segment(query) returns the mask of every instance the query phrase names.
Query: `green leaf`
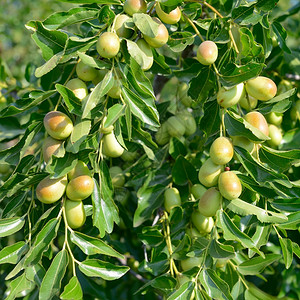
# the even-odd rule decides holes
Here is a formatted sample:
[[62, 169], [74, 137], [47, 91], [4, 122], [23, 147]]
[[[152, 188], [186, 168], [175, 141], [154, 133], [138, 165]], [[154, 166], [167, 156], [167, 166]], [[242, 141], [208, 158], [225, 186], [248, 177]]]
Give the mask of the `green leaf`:
[[293, 244], [291, 240], [287, 238], [279, 238], [280, 245], [282, 250], [284, 261], [287, 270], [288, 269], [289, 269], [292, 263], [293, 259]]
[[168, 300], [190, 300], [195, 286], [195, 283], [191, 281], [188, 281], [181, 286], [171, 295], [166, 299]]
[[95, 259], [88, 259], [84, 261], [79, 263], [79, 269], [86, 275], [90, 277], [99, 277], [104, 279], [105, 280], [113, 280], [118, 279], [123, 276], [129, 271], [129, 267], [125, 266], [121, 266], [115, 265], [110, 263]]
[[[271, 225], [259, 224], [261, 223], [257, 224], [255, 233], [252, 237], [252, 239], [256, 248], [259, 249], [260, 249], [261, 246], [265, 245], [268, 241], [271, 230]], [[249, 256], [250, 258], [256, 253], [250, 249], [248, 249]]]
[[164, 239], [164, 237], [161, 231], [161, 230], [160, 226], [147, 226], [142, 228], [142, 233], [138, 234], [139, 238], [146, 244], [153, 247], [161, 243]]
[[194, 42], [194, 37], [192, 33], [190, 32], [181, 32], [178, 31], [171, 33], [168, 40], [168, 44], [171, 50], [175, 52], [181, 52], [188, 46], [193, 44]]
[[8, 296], [4, 299], [8, 300], [12, 300], [18, 297], [20, 293], [22, 293], [26, 294], [26, 292], [31, 291], [34, 286], [26, 277], [24, 272], [23, 274], [13, 280], [9, 283], [9, 288], [10, 292]]
[[114, 124], [120, 117], [124, 115], [124, 113], [125, 105], [118, 104], [114, 104], [113, 106], [108, 109], [107, 118], [104, 124], [104, 127], [109, 127], [109, 126]]
[[272, 29], [275, 34], [277, 38], [276, 40], [278, 41], [279, 47], [287, 53], [291, 54], [291, 50], [288, 47], [286, 43], [287, 33], [283, 26], [280, 23], [276, 21], [274, 21], [271, 26], [272, 26]]
[[270, 203], [272, 207], [276, 209], [281, 211], [281, 210], [289, 212], [295, 212], [300, 211], [300, 207], [299, 198], [297, 197], [298, 198], [284, 199], [286, 198], [280, 199], [281, 198], [275, 199], [271, 202]]
[[221, 243], [214, 239], [213, 239], [210, 244], [209, 249], [209, 253], [212, 257], [217, 258], [230, 258], [234, 256], [235, 252], [234, 248], [233, 246], [221, 244]]
[[298, 211], [299, 212], [292, 213], [287, 216], [288, 220], [285, 222], [278, 225], [278, 227], [283, 228], [281, 229], [292, 230], [297, 230], [299, 226], [300, 222], [300, 212]]
[[159, 24], [154, 21], [151, 17], [151, 16], [146, 14], [140, 13], [135, 13], [133, 16], [133, 21], [138, 29], [145, 35], [152, 38], [156, 37], [157, 33], [158, 35], [158, 30]]
[[28, 250], [28, 246], [23, 240], [12, 245], [4, 247], [0, 252], [0, 264], [6, 263], [15, 264], [19, 261], [20, 257]]
[[108, 5], [109, 4], [119, 4], [120, 6], [121, 2], [118, 0], [60, 0], [58, 1], [64, 2], [80, 4], [94, 4], [92, 3], [104, 4]]
[[175, 159], [180, 155], [185, 156], [187, 153], [186, 147], [184, 145], [178, 138], [174, 137], [173, 136], [170, 140], [169, 147], [169, 154]]
[[46, 272], [44, 268], [41, 264], [35, 264], [25, 269], [26, 277], [29, 280], [35, 283], [39, 288], [41, 285]]
[[60, 292], [61, 282], [65, 274], [69, 259], [68, 257], [68, 253], [66, 249], [64, 249], [57, 253], [56, 255], [52, 261], [52, 262], [43, 279], [39, 292], [39, 299], [42, 300], [46, 300], [51, 299]]
[[195, 167], [187, 160], [182, 156], [180, 154], [177, 158], [175, 163], [172, 169], [172, 176], [174, 183], [178, 184], [179, 185], [184, 185], [188, 183], [189, 182], [193, 184], [194, 184], [198, 182], [198, 176]]
[[105, 61], [101, 60], [99, 60], [84, 53], [78, 52], [78, 55], [83, 63], [93, 68], [103, 69], [107, 69], [110, 70], [111, 68], [111, 64]]
[[81, 286], [76, 276], [73, 276], [70, 280], [68, 284], [64, 287], [64, 291], [63, 292], [60, 296], [60, 299], [67, 300], [82, 300], [83, 298], [83, 294]]
[[43, 76], [53, 70], [61, 61], [65, 53], [66, 52], [62, 51], [56, 54], [55, 54], [41, 66], [35, 69], [35, 75], [38, 79], [39, 78]]
[[122, 259], [124, 259], [124, 256], [119, 253], [111, 247], [99, 239], [95, 238], [92, 237], [79, 232], [73, 232], [75, 231], [71, 232], [70, 237], [71, 241], [79, 247], [84, 253], [88, 255], [101, 254], [107, 255], [115, 257]]
[[25, 222], [24, 217], [12, 217], [14, 218], [1, 219], [0, 222], [0, 237], [5, 237], [11, 235], [16, 232], [18, 231], [24, 226]]

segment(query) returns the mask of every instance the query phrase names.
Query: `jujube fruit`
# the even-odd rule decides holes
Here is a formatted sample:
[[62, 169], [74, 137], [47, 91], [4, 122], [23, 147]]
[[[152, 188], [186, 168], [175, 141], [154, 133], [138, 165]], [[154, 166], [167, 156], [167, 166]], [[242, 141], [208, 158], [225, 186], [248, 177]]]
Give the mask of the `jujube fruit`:
[[218, 165], [224, 165], [228, 163], [233, 157], [234, 151], [232, 143], [229, 138], [223, 137], [218, 137], [212, 144], [210, 148], [210, 152], [209, 152], [212, 162]]
[[186, 234], [190, 236], [190, 238], [195, 238], [203, 236], [203, 234], [202, 234], [194, 227], [188, 227], [186, 230]]
[[232, 138], [233, 144], [234, 146], [238, 146], [246, 150], [250, 153], [252, 153], [254, 149], [255, 144], [248, 139], [244, 137], [240, 136], [235, 136], [233, 137]]
[[200, 233], [206, 233], [204, 234], [210, 233], [214, 225], [214, 221], [212, 217], [207, 217], [203, 216], [200, 212], [196, 211], [194, 211], [191, 216], [192, 222], [193, 224]]
[[143, 0], [126, 0], [123, 7], [125, 12], [129, 15], [131, 16], [136, 13], [146, 13], [147, 9], [147, 5], [145, 1]]
[[47, 137], [44, 141], [43, 143], [42, 150], [44, 160], [47, 164], [51, 157], [51, 156], [57, 154], [57, 153], [63, 142], [62, 140], [53, 139], [52, 137]]
[[198, 175], [198, 176], [200, 183], [207, 187], [211, 187], [217, 184], [218, 178], [223, 169], [223, 166], [214, 164], [210, 157], [203, 163], [203, 164], [200, 168]]
[[207, 189], [205, 187], [200, 184], [194, 184], [191, 189], [191, 193], [192, 193], [196, 200], [200, 199], [204, 193], [205, 193]]
[[73, 229], [76, 229], [80, 227], [85, 223], [86, 217], [85, 211], [84, 209], [83, 202], [81, 201], [72, 201], [68, 199], [65, 202], [65, 209], [66, 217], [68, 225], [69, 226]]
[[3, 175], [8, 173], [10, 169], [10, 165], [7, 163], [0, 163], [0, 174], [1, 174]]
[[180, 206], [181, 204], [181, 200], [179, 191], [175, 188], [169, 188], [165, 190], [164, 195], [164, 206], [166, 210], [166, 211], [170, 213], [171, 209], [176, 206]]
[[271, 112], [266, 115], [266, 120], [270, 123], [274, 125], [279, 126], [282, 122], [283, 118], [283, 114], [281, 113]]
[[239, 84], [229, 89], [226, 89], [223, 87], [218, 91], [217, 96], [217, 100], [218, 104], [224, 108], [227, 108], [232, 106], [238, 103], [242, 97], [243, 98], [245, 95], [244, 84], [242, 83]]
[[162, 145], [164, 145], [169, 142], [170, 138], [170, 136], [168, 130], [168, 126], [166, 122], [165, 122], [163, 123], [162, 123], [160, 128], [157, 131], [155, 135], [155, 137], [157, 144]]
[[153, 20], [154, 21], [159, 24], [158, 31], [157, 35], [154, 37], [152, 37], [144, 35], [144, 38], [149, 45], [155, 48], [159, 48], [166, 44], [168, 40], [169, 36], [168, 31], [164, 24], [162, 24], [160, 20], [156, 18], [152, 18]]
[[167, 24], [175, 24], [180, 20], [181, 16], [181, 11], [179, 7], [177, 7], [173, 10], [168, 13], [164, 12], [160, 6], [160, 5], [158, 2], [155, 8], [156, 10], [156, 12], [161, 21]]
[[260, 113], [256, 111], [254, 111], [246, 114], [244, 118], [245, 118], [246, 121], [259, 130], [265, 135], [268, 136], [269, 132], [268, 125], [266, 120], [264, 116]]
[[96, 46], [99, 55], [105, 58], [111, 58], [115, 57], [118, 53], [120, 48], [120, 41], [118, 35], [112, 32], [105, 32], [99, 36]]
[[270, 79], [266, 77], [262, 76], [258, 76], [257, 78], [251, 79], [246, 82], [246, 89], [248, 93], [248, 94], [257, 99], [263, 101], [267, 101], [271, 99], [276, 95], [277, 91], [277, 87], [275, 83]]
[[95, 79], [97, 75], [97, 71], [96, 69], [85, 64], [81, 61], [80, 60], [76, 66], [76, 73], [79, 78], [84, 81], [91, 81]]
[[91, 172], [86, 164], [82, 161], [78, 160], [78, 161], [75, 167], [67, 174], [70, 181], [75, 178], [84, 175], [91, 176]]
[[219, 192], [217, 188], [214, 187], [209, 189], [203, 194], [198, 204], [198, 209], [200, 213], [201, 214], [206, 217], [211, 217], [215, 215], [217, 211], [221, 208], [222, 196], [220, 192]]
[[120, 145], [115, 136], [113, 131], [107, 134], [104, 134], [102, 139], [103, 141], [103, 153], [105, 156], [112, 157], [118, 157], [122, 155], [124, 151], [124, 148]]
[[279, 146], [282, 140], [282, 134], [280, 129], [276, 126], [272, 124], [270, 125], [269, 126], [269, 134], [270, 140], [267, 141], [268, 143], [271, 147], [275, 147]]
[[199, 46], [197, 52], [197, 59], [201, 64], [206, 65], [210, 65], [214, 63], [217, 59], [218, 55], [218, 48], [216, 44], [212, 41], [203, 41]]
[[188, 95], [188, 91], [189, 87], [187, 83], [183, 82], [179, 84], [177, 94], [179, 99], [184, 106], [189, 107], [190, 107], [193, 101], [191, 97], [189, 96]]
[[168, 132], [170, 136], [174, 137], [178, 137], [178, 138], [184, 135], [185, 131], [185, 127], [184, 123], [181, 118], [180, 118], [177, 116], [173, 116], [169, 118], [168, 118], [167, 122], [166, 120], [167, 128]]
[[219, 177], [218, 184], [219, 190], [222, 196], [228, 200], [238, 199], [242, 192], [242, 186], [239, 179], [235, 173], [231, 171], [226, 171], [222, 173], [221, 173]]
[[121, 92], [121, 83], [119, 79], [114, 76], [115, 78], [112, 88], [107, 92], [107, 95], [112, 98], [116, 99], [120, 98]]
[[139, 39], [136, 43], [137, 45], [144, 54], [146, 58], [144, 59], [143, 60], [141, 66], [142, 70], [146, 71], [150, 69], [152, 67], [153, 63], [153, 55], [151, 47], [148, 44], [144, 39]]
[[195, 133], [197, 128], [197, 125], [195, 120], [192, 114], [187, 111], [182, 111], [176, 114], [176, 116], [180, 118], [183, 122], [185, 127], [185, 135], [189, 136]]
[[201, 257], [189, 257], [179, 262], [181, 263], [181, 267], [183, 271], [186, 271], [191, 269], [195, 267], [200, 267], [203, 261], [203, 258]]
[[119, 37], [128, 38], [129, 38], [132, 36], [133, 32], [131, 29], [126, 27], [126, 22], [130, 21], [131, 19], [130, 17], [124, 14], [119, 14], [121, 15], [117, 15], [115, 21], [114, 25], [114, 29]]
[[71, 90], [78, 99], [83, 100], [88, 94], [88, 90], [86, 84], [81, 80], [77, 78], [75, 78], [68, 81], [68, 83], [66, 85], [67, 88]]
[[124, 186], [125, 182], [125, 177], [121, 168], [117, 166], [114, 166], [109, 169], [110, 177], [111, 175], [112, 185], [116, 188], [120, 188]]
[[247, 97], [246, 94], [243, 98], [242, 96], [239, 102], [240, 106], [245, 109], [249, 111], [255, 108], [256, 108], [258, 101], [257, 99], [249, 95]]
[[71, 200], [76, 201], [81, 201], [85, 199], [91, 195], [93, 191], [94, 187], [94, 183], [93, 179], [89, 176], [85, 175], [81, 175], [81, 176], [76, 177], [69, 182], [67, 186], [66, 193], [67, 197]]
[[44, 126], [48, 134], [53, 138], [58, 140], [62, 140], [67, 138], [72, 133], [73, 129], [73, 124], [70, 118], [65, 114], [61, 112], [57, 111], [51, 111], [46, 114], [43, 121], [44, 122]]

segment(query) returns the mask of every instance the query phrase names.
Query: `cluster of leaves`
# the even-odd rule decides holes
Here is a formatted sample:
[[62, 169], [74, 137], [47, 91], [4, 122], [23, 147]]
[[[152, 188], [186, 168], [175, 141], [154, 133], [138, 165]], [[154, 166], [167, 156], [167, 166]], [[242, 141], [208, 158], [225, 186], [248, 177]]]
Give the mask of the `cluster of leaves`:
[[[298, 291], [300, 250], [298, 245], [300, 220], [299, 205], [300, 190], [299, 177], [300, 142], [299, 117], [292, 121], [290, 114], [297, 99], [295, 83], [279, 92], [277, 98], [258, 104], [257, 111], [266, 114], [271, 112], [284, 113], [282, 128], [285, 133], [282, 144], [276, 150], [263, 145], [259, 151], [259, 159], [240, 147], [235, 147], [235, 161], [229, 166], [237, 171], [243, 186], [243, 192], [239, 200], [224, 201], [222, 209], [218, 211], [212, 233], [206, 236], [192, 238], [185, 232], [190, 226], [190, 217], [196, 204], [190, 193], [191, 185], [198, 183], [197, 172], [206, 158], [211, 143], [219, 133], [222, 114], [227, 134], [231, 136], [243, 136], [260, 143], [265, 138], [246, 124], [241, 115], [246, 112], [237, 106], [222, 111], [214, 98], [220, 85], [228, 88], [262, 74], [272, 77], [278, 85], [289, 74], [299, 75], [299, 53], [290, 50], [286, 42], [287, 33], [281, 23], [299, 11], [299, 4], [283, 13], [276, 6], [276, 0], [187, 2], [174, 0], [162, 1], [166, 10], [180, 5], [183, 17], [179, 23], [168, 27], [170, 37], [167, 46], [160, 49], [152, 49], [155, 63], [146, 74], [139, 67], [144, 57], [129, 38], [121, 41], [121, 59], [107, 60], [98, 57], [95, 45], [100, 34], [111, 26], [116, 15], [122, 12], [122, 3], [117, 0], [67, 1], [85, 4], [65, 12], [57, 12], [42, 21], [31, 21], [26, 24], [45, 61], [41, 67], [27, 67], [25, 76], [30, 85], [30, 90], [14, 87], [14, 93], [9, 89], [10, 79], [6, 67], [1, 63], [0, 78], [5, 84], [4, 95], [8, 103], [0, 112], [0, 138], [4, 145], [0, 155], [0, 163], [10, 164], [10, 174], [1, 176], [0, 265], [0, 280], [6, 284], [0, 290], [0, 295], [9, 299], [20, 297], [24, 299], [50, 299], [59, 295], [61, 299], [80, 299], [84, 297], [106, 299], [132, 299], [160, 297], [171, 299], [190, 299], [193, 294], [196, 299], [295, 299], [300, 296]], [[98, 182], [92, 197], [84, 202], [87, 219], [86, 224], [78, 231], [66, 231], [61, 212], [62, 202], [50, 207], [36, 201], [35, 190], [37, 183], [50, 174], [54, 178], [62, 177], [74, 167], [79, 159], [88, 163]], [[179, 81], [189, 83], [189, 95], [193, 100], [191, 111], [196, 119], [198, 126], [196, 133], [184, 139], [172, 138], [166, 146], [158, 147], [153, 137], [162, 122], [183, 107], [177, 94]], [[71, 136], [47, 166], [42, 163], [41, 150], [45, 136], [42, 120], [58, 103], [60, 109], [72, 116], [75, 126]], [[111, 70], [100, 83], [88, 87], [93, 89], [86, 101], [80, 102], [64, 84], [73, 76], [78, 58], [93, 68]], [[125, 161], [120, 158], [99, 160], [100, 126], [105, 115], [105, 126], [114, 125], [117, 141], [130, 152], [135, 152], [135, 161]], [[214, 66], [203, 66], [195, 58], [195, 51], [200, 43], [200, 37], [214, 41], [219, 47], [219, 56]], [[203, 264], [183, 273], [189, 279], [181, 286], [170, 271], [174, 263], [180, 271], [180, 262], [189, 257], [202, 257]], [[183, 206], [174, 208], [169, 215], [163, 212], [163, 193], [171, 182], [180, 192]], [[152, 34], [156, 29], [148, 14], [135, 14], [131, 23], [143, 34]], [[113, 165], [121, 166], [127, 179], [125, 187], [113, 189], [108, 167]], [[115, 81], [113, 73], [116, 66], [121, 71], [122, 101], [104, 97]], [[226, 261], [225, 267], [217, 267], [220, 260]], [[152, 14], [154, 2], [149, 2], [148, 7]]]

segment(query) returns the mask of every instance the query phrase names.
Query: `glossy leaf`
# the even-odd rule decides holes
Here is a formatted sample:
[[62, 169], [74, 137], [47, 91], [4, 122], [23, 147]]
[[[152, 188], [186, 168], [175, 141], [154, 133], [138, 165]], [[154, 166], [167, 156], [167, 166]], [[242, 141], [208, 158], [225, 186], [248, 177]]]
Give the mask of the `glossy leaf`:
[[16, 232], [18, 231], [24, 226], [25, 222], [24, 218], [22, 217], [12, 217], [14, 218], [2, 219], [0, 221], [0, 237], [3, 237], [11, 235]]
[[80, 300], [83, 299], [83, 294], [82, 289], [78, 280], [76, 276], [73, 276], [70, 280], [68, 284], [64, 287], [64, 291], [63, 292], [60, 296], [60, 299], [67, 300], [71, 300], [76, 299]]
[[6, 263], [15, 264], [19, 261], [20, 257], [28, 250], [28, 246], [23, 240], [12, 245], [4, 247], [0, 252], [0, 264]]

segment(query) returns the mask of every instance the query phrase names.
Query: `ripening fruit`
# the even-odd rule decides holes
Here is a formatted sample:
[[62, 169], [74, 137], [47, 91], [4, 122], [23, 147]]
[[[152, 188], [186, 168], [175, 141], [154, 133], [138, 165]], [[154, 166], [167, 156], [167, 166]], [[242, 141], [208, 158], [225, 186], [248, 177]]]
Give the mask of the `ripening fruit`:
[[85, 64], [81, 61], [80, 60], [76, 66], [76, 73], [79, 78], [84, 81], [91, 81], [95, 79], [97, 75], [97, 71], [96, 69]]
[[114, 82], [112, 87], [107, 93], [108, 96], [112, 98], [116, 99], [120, 98], [121, 92], [121, 84], [122, 86], [120, 79], [115, 76], [114, 77]]
[[110, 168], [109, 171], [111, 178], [113, 187], [118, 188], [120, 188], [124, 186], [125, 182], [125, 176], [123, 174], [123, 170], [118, 166], [114, 166]]
[[64, 193], [67, 185], [67, 176], [61, 177], [63, 178], [54, 179], [50, 179], [50, 175], [39, 182], [36, 189], [36, 195], [38, 199], [39, 200], [44, 203], [49, 204], [53, 203], [59, 200], [60, 200]]
[[252, 153], [254, 149], [255, 144], [248, 139], [244, 137], [240, 136], [235, 136], [233, 137], [232, 138], [233, 144], [234, 146], [238, 146], [246, 150], [250, 153]]
[[177, 93], [178, 97], [178, 98], [184, 106], [189, 107], [190, 107], [193, 101], [191, 97], [188, 96], [188, 91], [189, 87], [187, 83], [183, 82], [179, 84]]
[[166, 211], [170, 213], [171, 209], [176, 206], [180, 206], [181, 204], [181, 200], [179, 191], [175, 188], [169, 188], [165, 190], [164, 195], [164, 206], [166, 210]]
[[183, 271], [186, 271], [191, 269], [195, 267], [200, 267], [203, 261], [203, 258], [201, 257], [188, 257], [188, 258], [181, 261], [181, 267]]
[[249, 111], [250, 111], [255, 108], [256, 108], [258, 101], [257, 99], [249, 95], [248, 96], [248, 100], [246, 95], [240, 99], [239, 103], [241, 107]]
[[245, 97], [245, 93], [244, 84], [242, 83], [239, 84], [229, 89], [226, 89], [223, 87], [218, 91], [217, 96], [217, 100], [218, 104], [224, 108], [227, 108], [232, 106], [236, 104], [244, 97]]
[[275, 147], [279, 146], [282, 140], [282, 134], [280, 129], [276, 126], [272, 124], [270, 125], [269, 126], [269, 134], [270, 140], [267, 141], [268, 143], [271, 147]]
[[218, 165], [224, 165], [228, 163], [232, 158], [234, 153], [234, 151], [232, 143], [229, 138], [223, 137], [218, 137], [212, 144], [210, 148], [210, 152], [209, 152], [212, 162]]
[[68, 83], [66, 85], [67, 88], [71, 90], [78, 99], [83, 100], [88, 94], [88, 90], [86, 84], [81, 80], [77, 78], [75, 78], [68, 81]]
[[238, 199], [242, 192], [242, 186], [239, 179], [235, 173], [231, 171], [226, 171], [222, 173], [221, 173], [219, 177], [218, 184], [219, 189], [222, 196], [228, 200]]
[[212, 41], [203, 41], [199, 46], [197, 52], [197, 59], [201, 64], [206, 65], [210, 65], [214, 63], [217, 59], [218, 55], [218, 48], [216, 44]]
[[73, 229], [79, 228], [80, 227], [85, 223], [86, 217], [85, 211], [84, 209], [83, 202], [81, 201], [72, 201], [68, 199], [65, 202], [65, 209], [67, 222], [69, 226]]
[[245, 117], [244, 117], [246, 121], [259, 130], [264, 134], [267, 136], [268, 136], [269, 132], [268, 125], [266, 120], [264, 116], [260, 113], [256, 111], [254, 111], [246, 114]]
[[118, 35], [112, 32], [103, 32], [98, 39], [96, 47], [99, 54], [101, 56], [105, 58], [111, 58], [115, 57], [118, 53], [120, 48], [120, 41]]
[[91, 195], [93, 191], [94, 187], [94, 183], [93, 179], [89, 176], [85, 175], [81, 175], [81, 176], [76, 177], [69, 182], [67, 186], [66, 193], [67, 197], [71, 200], [76, 201], [81, 201], [85, 199]]
[[145, 1], [143, 0], [126, 0], [123, 7], [125, 12], [129, 15], [131, 16], [136, 13], [146, 13], [147, 9], [147, 5]]
[[115, 21], [114, 26], [114, 30], [115, 30], [117, 35], [122, 38], [129, 38], [132, 36], [133, 32], [131, 29], [126, 27], [126, 22], [127, 22], [132, 19], [128, 16], [124, 14], [119, 14], [121, 15], [117, 15]]
[[275, 112], [271, 112], [266, 115], [266, 120], [267, 118], [268, 123], [270, 123], [277, 126], [281, 125], [283, 119], [283, 115], [284, 114]]
[[212, 217], [207, 217], [203, 216], [200, 212], [196, 211], [194, 211], [191, 216], [192, 222], [199, 232], [205, 234], [210, 233], [214, 225], [214, 221]]
[[179, 138], [180, 137], [184, 135], [185, 131], [185, 126], [183, 121], [177, 116], [173, 116], [169, 118], [168, 118], [167, 122], [166, 120], [167, 128], [168, 132], [170, 136]]
[[84, 175], [91, 176], [91, 172], [87, 166], [83, 161], [78, 160], [78, 161], [75, 167], [67, 174], [70, 181], [75, 178]]
[[70, 118], [65, 114], [61, 112], [57, 111], [51, 111], [46, 114], [43, 121], [44, 122], [44, 126], [48, 134], [55, 139], [60, 140], [66, 139], [72, 133], [73, 129], [73, 124]]
[[247, 80], [246, 87], [247, 93], [253, 97], [259, 100], [263, 101], [267, 101], [271, 99], [276, 95], [277, 91], [277, 87], [275, 83], [270, 79], [266, 77], [262, 76], [259, 76], [255, 78], [248, 81]]
[[222, 268], [227, 264], [228, 260], [229, 259], [224, 258], [220, 258], [216, 260], [216, 267], [218, 268]]
[[166, 122], [165, 122], [161, 124], [161, 126], [156, 133], [155, 136], [156, 141], [158, 145], [164, 145], [169, 142], [170, 138], [170, 136], [168, 130], [168, 126]]
[[143, 39], [139, 39], [136, 43], [137, 45], [144, 54], [146, 58], [147, 59], [143, 59], [142, 64], [141, 66], [142, 70], [146, 71], [150, 69], [152, 67], [153, 63], [153, 55], [152, 50], [148, 43]]
[[107, 134], [104, 134], [102, 139], [103, 141], [103, 154], [106, 156], [116, 158], [114, 157], [118, 157], [122, 155], [124, 150], [122, 146], [120, 145], [115, 136], [113, 131]]
[[189, 136], [195, 133], [197, 128], [196, 122], [195, 119], [192, 114], [187, 111], [182, 111], [176, 114], [176, 116], [180, 118], [183, 122], [185, 127], [185, 135]]
[[44, 141], [43, 143], [42, 150], [44, 160], [47, 164], [51, 157], [51, 156], [57, 154], [57, 153], [63, 142], [63, 141], [55, 139], [54, 139], [51, 137], [47, 137]]
[[200, 169], [199, 172], [198, 176], [200, 183], [207, 187], [211, 187], [217, 184], [219, 175], [220, 175], [223, 169], [223, 166], [214, 164], [210, 157], [203, 163], [203, 164]]
[[155, 37], [151, 37], [144, 35], [144, 38], [148, 44], [154, 48], [159, 48], [166, 44], [168, 40], [169, 36], [168, 30], [167, 29], [163, 23], [157, 18], [152, 18], [153, 20], [154, 21], [159, 24], [158, 31], [157, 35]]
[[191, 193], [192, 193], [196, 200], [200, 199], [204, 193], [205, 193], [207, 189], [205, 187], [200, 184], [194, 184], [191, 189]]
[[222, 196], [220, 192], [219, 192], [217, 188], [214, 187], [209, 189], [203, 194], [198, 204], [198, 209], [201, 214], [206, 217], [211, 217], [215, 215], [217, 211], [217, 210], [221, 208]]
[[181, 16], [181, 11], [179, 7], [177, 7], [173, 10], [168, 13], [164, 12], [160, 6], [159, 2], [158, 4], [157, 2], [156, 8], [156, 12], [161, 21], [167, 24], [175, 24], [180, 20]]

